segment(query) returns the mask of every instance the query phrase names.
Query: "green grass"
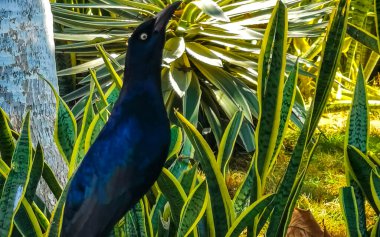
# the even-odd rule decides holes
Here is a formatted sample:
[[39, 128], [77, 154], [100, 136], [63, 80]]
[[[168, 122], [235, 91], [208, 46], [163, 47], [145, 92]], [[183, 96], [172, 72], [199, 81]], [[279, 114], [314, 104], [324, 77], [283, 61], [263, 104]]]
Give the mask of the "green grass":
[[[344, 152], [345, 126], [347, 117], [347, 113], [335, 113], [323, 118], [319, 126], [319, 131], [323, 134], [316, 149], [308, 170], [297, 205], [301, 209], [309, 209], [322, 228], [324, 225], [331, 236], [346, 236], [345, 226], [339, 202], [339, 188], [346, 185], [344, 162]], [[280, 179], [284, 173], [292, 151], [298, 137], [299, 130], [290, 128], [287, 132], [284, 142], [283, 148], [280, 153], [272, 174], [267, 183], [267, 192], [274, 192]], [[227, 180], [229, 189], [231, 194], [235, 192], [244, 177], [245, 172], [248, 167], [250, 155], [236, 157], [231, 163], [231, 173]], [[369, 139], [369, 149], [370, 153], [376, 156], [380, 157], [380, 118], [379, 114], [371, 114], [371, 136]], [[368, 204], [366, 213], [368, 213], [367, 224], [370, 225], [375, 222], [375, 214]]]

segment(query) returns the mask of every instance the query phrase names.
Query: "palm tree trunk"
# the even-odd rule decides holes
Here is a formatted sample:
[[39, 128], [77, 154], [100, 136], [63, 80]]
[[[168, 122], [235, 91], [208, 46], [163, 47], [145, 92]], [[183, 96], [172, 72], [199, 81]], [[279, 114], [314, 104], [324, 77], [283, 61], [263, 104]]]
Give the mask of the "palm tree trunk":
[[[55, 172], [61, 184], [65, 183], [67, 169], [55, 145], [53, 137], [56, 104], [54, 96], [47, 84], [38, 77], [38, 73], [43, 75], [47, 79], [55, 86], [58, 92], [58, 84], [54, 54], [55, 47], [53, 37], [53, 21], [49, 0], [35, 0], [31, 1], [23, 0], [3, 0], [0, 6], [0, 106], [9, 114], [12, 124], [16, 129], [20, 129], [23, 116], [28, 110], [32, 110], [32, 130], [33, 144], [40, 143], [44, 149], [45, 159]], [[39, 193], [43, 199], [51, 204], [55, 203], [54, 197], [49, 194], [46, 185], [39, 188]]]

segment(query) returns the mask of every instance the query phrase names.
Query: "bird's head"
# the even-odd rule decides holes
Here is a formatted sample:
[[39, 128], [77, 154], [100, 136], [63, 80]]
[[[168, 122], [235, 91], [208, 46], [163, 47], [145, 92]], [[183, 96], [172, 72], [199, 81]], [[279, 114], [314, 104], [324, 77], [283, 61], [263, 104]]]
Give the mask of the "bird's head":
[[[129, 39], [128, 43], [127, 62], [127, 67], [135, 68], [143, 66], [148, 70], [146, 67], [147, 65], [156, 67], [161, 65], [163, 46], [164, 48], [166, 27], [172, 15], [177, 8], [181, 2], [179, 1], [170, 5], [166, 8], [160, 12], [153, 18], [146, 21], [137, 27]], [[139, 65], [134, 65], [136, 63], [141, 64]]]

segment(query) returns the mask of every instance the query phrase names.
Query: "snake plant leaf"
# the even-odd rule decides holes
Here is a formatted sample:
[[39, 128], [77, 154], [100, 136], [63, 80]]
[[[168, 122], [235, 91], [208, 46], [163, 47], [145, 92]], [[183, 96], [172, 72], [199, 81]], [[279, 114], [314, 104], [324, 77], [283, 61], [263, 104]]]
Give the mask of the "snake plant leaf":
[[[43, 223], [43, 219], [46, 218], [43, 214], [39, 216], [34, 213], [36, 213], [31, 206], [28, 201], [24, 198], [21, 200], [21, 204], [14, 218], [14, 224], [16, 225], [17, 229], [13, 229], [12, 234], [12, 235], [17, 231], [22, 233], [19, 233], [25, 236], [42, 236], [42, 232], [41, 228], [39, 224], [39, 218]], [[0, 160], [0, 172], [4, 178], [8, 178], [9, 173], [10, 169], [7, 165], [3, 160]], [[0, 196], [1, 198], [1, 193]]]
[[370, 183], [373, 199], [374, 197], [374, 201], [377, 207], [377, 209], [380, 209], [380, 175], [374, 170], [372, 170], [370, 179]]
[[237, 138], [243, 121], [243, 115], [242, 111], [237, 111], [227, 126], [223, 135], [219, 148], [217, 159], [217, 163], [222, 173], [223, 177], [226, 177], [227, 167], [233, 151], [235, 144]]
[[143, 199], [144, 207], [144, 216], [145, 220], [144, 220], [146, 232], [148, 237], [154, 237], [153, 230], [152, 222], [151, 221], [149, 217], [149, 208], [150, 210], [148, 198], [145, 195]]
[[365, 154], [367, 153], [368, 147], [367, 149], [368, 144], [369, 126], [369, 111], [367, 99], [366, 86], [363, 73], [363, 69], [360, 65], [356, 83], [355, 90], [350, 114], [347, 127], [348, 129], [347, 133], [348, 133], [347, 139], [346, 143], [355, 147]]
[[88, 127], [86, 134], [85, 133], [84, 152], [86, 153], [90, 147], [94, 142], [97, 137], [105, 124], [107, 119], [106, 118], [102, 118], [106, 111], [107, 113], [107, 107], [105, 107], [94, 116], [93, 119]]
[[297, 188], [297, 175], [299, 171], [306, 147], [307, 141], [307, 135], [309, 132], [309, 128], [311, 120], [311, 113], [310, 111], [302, 129], [299, 137], [290, 159], [288, 166], [284, 175], [282, 181], [279, 186], [277, 192], [274, 202], [274, 208], [271, 220], [267, 232], [268, 236], [283, 236], [279, 234], [283, 232], [281, 225], [286, 223], [288, 213], [286, 208], [292, 197], [291, 194], [294, 193]]
[[241, 232], [251, 223], [254, 218], [262, 213], [262, 212], [270, 203], [273, 200], [274, 194], [269, 194], [262, 197], [249, 206], [245, 211], [240, 214], [238, 218], [234, 221], [231, 227], [228, 231], [226, 235], [226, 237], [236, 237], [240, 236]]
[[170, 158], [175, 155], [179, 153], [181, 148], [182, 140], [182, 133], [181, 129], [177, 126], [173, 125], [170, 130], [171, 130], [171, 142], [170, 142], [168, 158]]
[[372, 195], [370, 184], [371, 171], [377, 167], [365, 154], [363, 154], [360, 150], [353, 146], [349, 145], [347, 147], [348, 164], [350, 171], [350, 175], [352, 176], [363, 192], [371, 205], [374, 209], [378, 215], [380, 212], [376, 205], [375, 201]]
[[96, 71], [90, 68], [89, 71], [92, 79], [95, 84], [98, 95], [99, 93], [100, 101], [97, 103], [101, 105], [100, 106], [98, 109], [98, 111], [103, 109], [105, 107], [109, 105], [109, 104], [107, 100], [106, 96], [103, 91], [96, 75]]
[[13, 153], [14, 153], [15, 145], [14, 139], [13, 139], [11, 130], [9, 126], [8, 119], [6, 114], [0, 107], [0, 151], [1, 157], [8, 166], [9, 164], [10, 166]]
[[376, 237], [380, 235], [380, 219], [377, 219], [377, 220], [372, 229], [370, 237]]
[[170, 205], [170, 208], [173, 219], [177, 226], [179, 225], [181, 212], [183, 206], [187, 198], [187, 196], [185, 192], [178, 181], [173, 175], [170, 171], [165, 168], [163, 168], [162, 172], [157, 181], [157, 183], [161, 191], [168, 201]]
[[197, 176], [197, 165], [194, 165], [193, 167], [187, 170], [185, 170], [182, 174], [181, 180], [180, 182], [186, 194], [189, 195], [189, 194], [194, 188], [196, 184]]
[[220, 21], [222, 21], [229, 22], [230, 20], [227, 15], [224, 14], [222, 9], [217, 5], [217, 3], [211, 0], [198, 0], [200, 1], [196, 1], [190, 2], [195, 5], [200, 9], [206, 14]]
[[138, 203], [126, 214], [126, 220], [127, 218], [126, 225], [127, 225], [125, 229], [124, 228], [125, 233], [129, 236], [148, 237], [153, 237], [153, 233], [149, 222], [149, 218], [147, 218], [147, 214], [146, 209], [147, 208], [142, 199], [140, 199]]
[[[33, 209], [27, 200], [24, 198], [16, 214], [14, 219], [14, 223], [18, 230], [22, 235], [23, 236], [28, 236], [33, 237], [31, 236], [41, 237], [43, 236], [41, 228], [38, 220], [36, 215], [35, 214]], [[46, 220], [46, 217], [42, 216], [40, 217]], [[13, 232], [12, 235], [13, 237]]]
[[55, 176], [54, 172], [52, 170], [49, 165], [45, 162], [44, 161], [42, 176], [49, 188], [52, 192], [54, 196], [57, 200], [59, 199], [62, 193], [62, 188], [60, 185], [60, 184]]
[[345, 187], [341, 188], [339, 194], [341, 207], [344, 213], [343, 217], [345, 221], [347, 230], [349, 236], [362, 236], [360, 231], [359, 224], [359, 217], [355, 195], [353, 187], [349, 186], [350, 187]]
[[[283, 2], [279, 0], [273, 11], [270, 21], [266, 30], [262, 44], [261, 54], [259, 58], [258, 73], [258, 82], [257, 95], [260, 106], [261, 105], [260, 109], [258, 125], [256, 129], [256, 136], [257, 148], [255, 156], [256, 167], [260, 178], [265, 180], [272, 155], [273, 155], [279, 128], [280, 124], [280, 115], [282, 103], [282, 94], [284, 83], [284, 76], [286, 61], [287, 27], [287, 9]], [[256, 192], [260, 193], [261, 189]]]
[[248, 202], [250, 197], [251, 189], [256, 187], [253, 187], [255, 176], [256, 175], [254, 167], [254, 162], [250, 162], [250, 166], [244, 179], [242, 183], [237, 190], [233, 199], [233, 203], [235, 212], [238, 217], [244, 210]]
[[155, 204], [152, 208], [150, 212], [149, 218], [152, 224], [153, 234], [158, 234], [160, 226], [161, 226], [161, 215], [164, 211], [165, 205], [167, 202], [166, 198], [165, 197], [162, 193], [159, 193], [157, 196]]
[[[31, 204], [31, 206], [35, 215], [37, 220], [34, 225], [34, 222], [32, 222], [34, 226], [38, 227], [37, 222], [38, 220], [38, 223], [43, 232], [46, 232], [50, 223], [49, 222], [48, 215], [50, 218], [50, 213], [46, 213], [46, 210], [44, 210], [42, 211], [39, 206], [35, 203], [35, 202]], [[29, 216], [31, 216], [30, 214]]]
[[306, 175], [307, 170], [316, 147], [319, 141], [320, 136], [319, 136], [312, 145], [311, 149], [307, 155], [306, 161], [304, 161], [305, 165], [303, 169], [295, 180], [294, 184], [291, 190], [287, 199], [288, 199], [285, 206], [283, 210], [283, 214], [281, 215], [285, 218], [282, 218], [280, 223], [277, 229], [279, 230], [279, 236], [286, 236], [287, 230], [291, 221], [292, 216], [299, 194], [301, 190], [304, 179]]
[[60, 196], [56, 205], [52, 213], [50, 220], [50, 224], [45, 234], [46, 237], [60, 237], [61, 230], [63, 218], [64, 211], [64, 207], [68, 191], [70, 185], [71, 179], [69, 179], [64, 190], [62, 192], [61, 196]]
[[107, 98], [107, 102], [110, 104], [114, 104], [117, 100], [119, 96], [120, 91], [117, 87], [115, 83], [113, 83], [108, 89], [105, 94], [106, 98]]
[[32, 166], [30, 174], [29, 179], [28, 185], [25, 193], [25, 197], [26, 199], [29, 203], [33, 203], [33, 202], [36, 192], [38, 184], [42, 176], [44, 163], [44, 157], [42, 148], [40, 144], [38, 143], [36, 148], [36, 152], [35, 152]]
[[181, 213], [181, 218], [177, 233], [177, 237], [184, 237], [189, 235], [196, 227], [201, 218], [204, 214], [206, 210], [207, 203], [209, 199], [208, 194], [209, 196], [206, 181], [203, 181], [196, 187], [194, 189], [190, 194], [183, 207]]
[[0, 236], [11, 236], [13, 225], [13, 221], [16, 213], [20, 206], [25, 194], [32, 165], [32, 147], [30, 129], [30, 112], [28, 112], [24, 119], [20, 136], [16, 144], [15, 150], [12, 157], [11, 165], [11, 169], [8, 175], [8, 177], [4, 185], [2, 195], [0, 199]]
[[163, 61], [169, 64], [182, 56], [185, 51], [186, 48], [184, 38], [182, 37], [174, 37], [169, 39], [168, 39], [165, 44], [163, 54]]
[[85, 146], [86, 133], [94, 118], [94, 112], [92, 102], [92, 98], [94, 90], [95, 85], [94, 84], [96, 83], [91, 83], [91, 86], [89, 98], [87, 100], [86, 105], [84, 109], [84, 116], [83, 114], [81, 129], [75, 143], [69, 165], [69, 177], [73, 174], [76, 168], [84, 157], [85, 155], [84, 144]]
[[212, 210], [212, 213], [215, 225], [215, 232], [217, 236], [224, 236], [227, 232], [229, 227], [234, 219], [234, 214], [231, 201], [223, 176], [218, 167], [217, 162], [213, 153], [211, 149], [201, 135], [193, 125], [188, 121], [178, 112], [175, 112], [177, 118], [185, 132], [195, 149], [196, 156], [200, 162], [201, 165], [205, 173], [207, 179], [207, 183], [210, 194]]
[[369, 32], [364, 29], [358, 27], [350, 23], [348, 23], [347, 26], [347, 34], [351, 36], [354, 39], [367, 47], [373, 51], [379, 54], [380, 53], [380, 49], [379, 49], [377, 36], [373, 35]]
[[70, 163], [72, 153], [77, 136], [77, 126], [76, 121], [71, 111], [67, 105], [58, 94], [51, 83], [40, 75], [41, 78], [49, 85], [55, 96], [56, 100], [57, 107], [56, 109], [57, 113], [55, 121], [54, 138], [57, 145], [58, 149], [63, 157], [66, 164]]
[[308, 140], [310, 140], [311, 136], [314, 132], [319, 122], [321, 116], [323, 112], [333, 84], [334, 83], [335, 75], [338, 65], [339, 60], [341, 55], [341, 51], [343, 46], [347, 25], [348, 14], [350, 2], [349, 0], [340, 0], [337, 9], [331, 18], [331, 23], [329, 24], [327, 38], [326, 42], [323, 46], [322, 53], [322, 60], [320, 65], [319, 70], [315, 94], [314, 99], [314, 105], [309, 134]]
[[285, 83], [283, 91], [283, 99], [281, 108], [280, 119], [280, 124], [273, 155], [272, 156], [268, 170], [269, 173], [272, 169], [277, 159], [278, 154], [280, 150], [280, 145], [282, 144], [284, 137], [286, 128], [287, 128], [292, 111], [293, 104], [295, 99], [298, 75], [298, 61], [294, 68], [289, 75]]

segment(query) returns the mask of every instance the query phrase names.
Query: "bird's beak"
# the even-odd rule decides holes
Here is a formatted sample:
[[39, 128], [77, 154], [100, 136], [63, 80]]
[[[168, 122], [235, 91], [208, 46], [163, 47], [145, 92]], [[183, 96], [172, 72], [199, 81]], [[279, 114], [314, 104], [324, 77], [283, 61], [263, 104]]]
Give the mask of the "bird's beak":
[[174, 12], [178, 7], [181, 3], [181, 1], [177, 1], [170, 5], [160, 12], [155, 16], [155, 21], [154, 30], [155, 32], [159, 32], [164, 31], [171, 17]]

